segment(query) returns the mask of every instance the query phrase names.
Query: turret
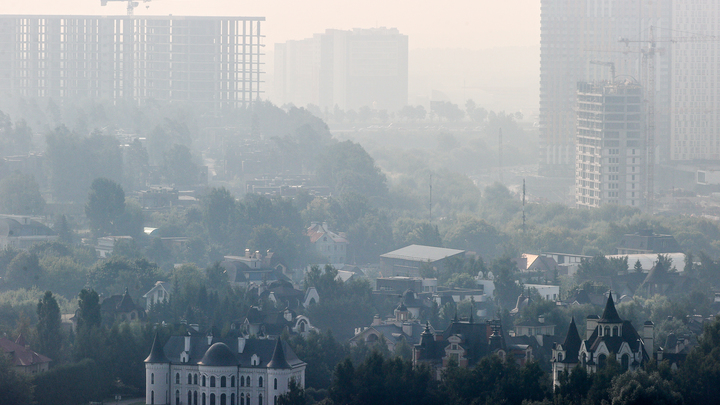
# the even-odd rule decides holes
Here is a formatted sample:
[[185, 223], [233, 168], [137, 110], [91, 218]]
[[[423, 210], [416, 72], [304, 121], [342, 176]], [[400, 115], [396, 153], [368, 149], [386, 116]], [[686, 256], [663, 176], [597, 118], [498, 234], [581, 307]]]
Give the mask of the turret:
[[646, 321], [644, 324], [643, 333], [643, 340], [646, 352], [652, 358], [654, 350], [654, 323], [650, 321]]
[[156, 332], [150, 354], [145, 360], [146, 376], [146, 404], [165, 404], [169, 403], [170, 362], [164, 353], [164, 351], [158, 339], [158, 335]]

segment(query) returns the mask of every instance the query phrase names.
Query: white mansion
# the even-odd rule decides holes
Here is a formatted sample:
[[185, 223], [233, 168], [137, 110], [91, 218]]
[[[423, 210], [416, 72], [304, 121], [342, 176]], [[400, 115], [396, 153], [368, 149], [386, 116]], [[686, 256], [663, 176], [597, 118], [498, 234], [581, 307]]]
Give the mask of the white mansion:
[[187, 336], [172, 336], [162, 348], [156, 334], [150, 354], [145, 360], [146, 372], [146, 404], [171, 405], [276, 405], [278, 397], [288, 391], [290, 380], [294, 379], [304, 389], [306, 364], [299, 359], [288, 345], [280, 340], [260, 339], [248, 339], [241, 337], [235, 339], [216, 339], [212, 336], [190, 331]]

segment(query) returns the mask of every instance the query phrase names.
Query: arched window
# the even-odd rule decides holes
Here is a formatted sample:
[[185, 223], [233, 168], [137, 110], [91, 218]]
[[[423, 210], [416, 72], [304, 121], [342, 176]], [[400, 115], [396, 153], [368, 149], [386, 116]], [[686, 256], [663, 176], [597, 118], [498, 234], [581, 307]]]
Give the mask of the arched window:
[[245, 405], [245, 394], [243, 393], [241, 393], [240, 400], [240, 404], [238, 405]]
[[274, 381], [274, 389], [277, 390], [277, 378], [275, 378]]
[[239, 379], [240, 383], [240, 386], [243, 387], [245, 386], [245, 378], [242, 376], [241, 375]]
[[230, 398], [230, 405], [235, 405], [235, 394], [233, 393], [231, 393]]
[[179, 373], [176, 373], [176, 379], [175, 379], [176, 381], [175, 382], [176, 384], [180, 384], [180, 377]]
[[226, 394], [222, 393], [224, 394], [221, 394], [220, 399], [220, 405], [227, 405], [226, 400]]
[[211, 395], [210, 393], [210, 405], [216, 405], [216, 396], [213, 392]]
[[189, 372], [187, 378], [187, 384], [190, 385], [192, 384], [192, 376]]
[[262, 405], [263, 398], [261, 393], [258, 398], [258, 405]]
[[628, 370], [629, 368], [629, 356], [626, 352], [626, 354], [623, 354], [621, 358], [621, 365], [623, 370]]
[[194, 391], [193, 396], [193, 405], [198, 405], [198, 392], [196, 391]]
[[607, 356], [604, 354], [602, 354], [598, 356], [598, 367], [601, 369], [605, 367], [606, 363]]
[[154, 404], [154, 391], [151, 391], [151, 404]]
[[202, 377], [202, 384], [201, 384], [203, 387], [206, 386], [206, 377], [204, 374]]
[[154, 373], [151, 373], [151, 384], [154, 384]]
[[612, 330], [612, 335], [615, 336], [619, 336], [619, 330], [617, 326], [614, 326]]
[[207, 405], [206, 402], [206, 394], [204, 393], [202, 393], [202, 405]]
[[610, 334], [610, 330], [609, 326], [605, 326], [604, 331], [604, 335], [607, 336]]
[[235, 376], [231, 376], [231, 387], [235, 387]]
[[251, 386], [251, 381], [250, 376], [247, 376], [246, 379], [246, 386], [249, 387]]
[[258, 385], [259, 387], [263, 387], [263, 378], [264, 377], [260, 376], [258, 381]]
[[176, 405], [180, 405], [180, 391], [178, 390], [176, 390], [175, 403]]
[[277, 405], [278, 397], [276, 396], [274, 396], [274, 405]]
[[216, 385], [216, 380], [214, 376], [211, 376], [210, 379], [210, 387], [215, 387]]
[[564, 360], [563, 359], [563, 355], [560, 351], [557, 356], [557, 360], [560, 361]]
[[188, 391], [187, 396], [187, 403], [188, 405], [192, 405], [192, 392], [190, 391]]
[[198, 384], [198, 375], [196, 374], [194, 374], [193, 380], [193, 384], [196, 385]]
[[220, 383], [220, 387], [226, 387], [226, 378], [225, 376], [221, 376]]

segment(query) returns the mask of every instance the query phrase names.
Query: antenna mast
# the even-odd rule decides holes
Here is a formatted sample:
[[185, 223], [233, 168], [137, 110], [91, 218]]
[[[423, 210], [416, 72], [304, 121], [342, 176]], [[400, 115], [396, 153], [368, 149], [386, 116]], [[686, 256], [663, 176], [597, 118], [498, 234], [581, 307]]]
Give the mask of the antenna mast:
[[523, 179], [523, 187], [522, 206], [522, 225], [523, 233], [525, 233], [525, 219], [526, 221], [525, 212], [526, 190], [525, 185], [525, 179]]
[[430, 174], [429, 194], [429, 221], [432, 222], [432, 174]]

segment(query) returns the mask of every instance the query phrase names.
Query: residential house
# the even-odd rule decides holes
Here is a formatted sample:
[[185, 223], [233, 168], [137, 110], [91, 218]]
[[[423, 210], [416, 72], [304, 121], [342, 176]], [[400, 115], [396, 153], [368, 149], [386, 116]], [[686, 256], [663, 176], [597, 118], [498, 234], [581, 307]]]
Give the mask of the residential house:
[[614, 356], [624, 370], [635, 370], [655, 355], [654, 336], [654, 326], [652, 322], [648, 321], [643, 325], [642, 334], [638, 332], [630, 322], [620, 318], [615, 307], [613, 297], [609, 293], [605, 308], [601, 317], [591, 316], [587, 318], [585, 339], [581, 339], [573, 317], [564, 341], [553, 349], [553, 382], [556, 387], [559, 383], [558, 378], [563, 371], [571, 371], [575, 366], [579, 365], [591, 373], [595, 372], [604, 367], [609, 356]]
[[278, 397], [289, 391], [289, 382], [294, 379], [302, 390], [305, 385], [305, 363], [297, 357], [289, 345], [279, 339], [247, 339], [243, 337], [219, 339], [210, 334], [206, 335], [191, 330], [186, 336], [171, 336], [165, 345], [161, 345], [156, 334], [150, 354], [145, 360], [146, 404], [209, 404], [224, 405], [243, 404], [277, 404]]
[[118, 321], [123, 322], [144, 322], [146, 319], [146, 313], [144, 308], [136, 304], [130, 296], [126, 287], [124, 294], [120, 295], [113, 295], [103, 300], [100, 305], [102, 319], [102, 323], [108, 327]]
[[240, 336], [249, 337], [270, 337], [275, 338], [281, 336], [285, 330], [290, 334], [298, 334], [304, 336], [317, 329], [311, 324], [308, 317], [290, 309], [286, 309], [278, 311], [262, 309], [256, 306], [251, 306], [244, 318], [240, 321], [233, 322], [231, 326], [231, 330], [238, 330]]
[[656, 234], [651, 230], [642, 230], [633, 234], [625, 234], [621, 239], [617, 247], [617, 253], [621, 255], [624, 254], [663, 253], [682, 253], [681, 247], [672, 235]]
[[400, 302], [394, 312], [394, 316], [383, 321], [377, 314], [369, 327], [355, 328], [355, 335], [349, 340], [350, 346], [356, 346], [362, 342], [367, 345], [372, 345], [385, 343], [388, 349], [391, 353], [395, 351], [396, 346], [403, 341], [412, 346], [420, 343], [421, 336], [424, 329], [423, 325], [419, 323], [418, 319], [404, 303]]
[[157, 281], [151, 290], [150, 290], [142, 296], [146, 301], [146, 311], [150, 311], [153, 305], [167, 301], [169, 301], [172, 288], [171, 284], [169, 282], [161, 281]]
[[225, 268], [230, 284], [238, 287], [245, 288], [252, 284], [260, 285], [262, 282], [268, 283], [278, 280], [286, 280], [291, 279], [293, 272], [276, 253], [269, 251], [264, 255], [259, 251], [252, 252], [246, 248], [244, 256], [225, 256], [220, 265]]
[[21, 374], [34, 374], [46, 371], [48, 370], [51, 359], [30, 349], [25, 342], [24, 338], [21, 334], [14, 342], [5, 338], [0, 338], [0, 349], [5, 356], [9, 359], [10, 363], [14, 370]]
[[58, 236], [57, 233], [48, 227], [37, 221], [25, 216], [0, 216], [0, 249], [10, 248], [26, 250], [33, 244], [57, 240]]
[[311, 226], [305, 231], [315, 251], [322, 260], [321, 264], [330, 264], [336, 267], [341, 266], [348, 261], [348, 241], [344, 233], [335, 233], [330, 231], [326, 222], [312, 222]]

